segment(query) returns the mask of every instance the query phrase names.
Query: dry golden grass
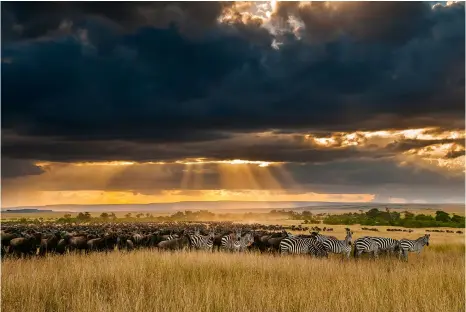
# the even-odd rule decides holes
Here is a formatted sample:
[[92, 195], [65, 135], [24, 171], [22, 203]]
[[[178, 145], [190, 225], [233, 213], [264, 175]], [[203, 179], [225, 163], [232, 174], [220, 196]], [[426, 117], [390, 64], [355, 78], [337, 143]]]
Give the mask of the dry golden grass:
[[363, 259], [359, 261], [352, 259], [342, 262], [340, 256], [325, 260], [318, 260], [305, 257], [215, 253], [161, 253], [154, 251], [117, 252], [104, 254], [54, 256], [43, 259], [23, 260], [5, 260], [2, 265], [2, 310], [10, 312], [61, 311], [65, 312], [82, 311], [173, 311], [177, 312], [186, 311], [316, 311], [320, 312], [357, 311], [414, 311], [456, 312], [465, 310], [464, 244], [432, 245], [426, 248], [420, 256], [411, 254], [408, 263], [385, 258], [374, 261]]

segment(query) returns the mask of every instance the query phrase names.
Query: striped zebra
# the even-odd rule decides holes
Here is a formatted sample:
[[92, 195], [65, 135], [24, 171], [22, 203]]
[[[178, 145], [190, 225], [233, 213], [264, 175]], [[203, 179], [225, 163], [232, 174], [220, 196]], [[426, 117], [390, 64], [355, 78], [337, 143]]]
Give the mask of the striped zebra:
[[322, 243], [317, 240], [315, 236], [309, 237], [302, 237], [294, 236], [289, 238], [284, 238], [280, 243], [280, 252], [283, 254], [310, 254], [315, 257], [328, 257], [328, 253], [325, 247]]
[[425, 235], [415, 240], [401, 239], [400, 242], [400, 254], [399, 252], [400, 257], [404, 257], [402, 258], [407, 261], [408, 259], [408, 252], [415, 252], [418, 254], [420, 254], [424, 246], [429, 246], [429, 244], [430, 234], [425, 234]]
[[180, 235], [176, 234], [172, 234], [168, 235], [162, 235], [162, 240], [171, 240], [175, 239], [180, 238]]
[[251, 246], [254, 242], [254, 237], [252, 233], [246, 233], [245, 235], [241, 237], [239, 241], [234, 242], [234, 246], [236, 252], [237, 251], [243, 252], [247, 250], [249, 246]]
[[[347, 234], [344, 240], [340, 240], [326, 239], [320, 242], [324, 245], [324, 246], [327, 251], [333, 253], [337, 254], [341, 254], [347, 258], [349, 258], [351, 251], [352, 236], [353, 232], [351, 232], [348, 228], [346, 232]], [[317, 240], [319, 241], [318, 237]]]
[[[329, 236], [320, 234], [317, 232], [312, 232], [310, 231], [311, 236], [315, 236], [316, 238], [320, 243], [324, 243], [325, 241], [332, 240], [338, 240], [337, 238], [333, 236]], [[346, 228], [347, 232], [350, 229]]]
[[239, 247], [236, 247], [240, 245], [239, 241], [241, 240], [241, 230], [236, 230], [236, 232], [228, 235], [223, 236], [221, 240], [221, 245], [222, 249], [228, 250], [230, 251], [234, 251]]
[[378, 257], [379, 246], [377, 242], [371, 237], [365, 236], [367, 237], [362, 237], [355, 240], [354, 245], [354, 257], [357, 258], [363, 253], [372, 253], [374, 259], [377, 259]]
[[193, 235], [189, 235], [188, 237], [191, 249], [212, 251], [213, 245], [214, 235], [215, 235], [213, 230], [210, 231], [208, 235], [200, 235], [200, 231], [196, 230]]
[[377, 243], [378, 247], [378, 251], [388, 252], [389, 256], [390, 255], [398, 251], [399, 251], [400, 242], [398, 240], [390, 238], [380, 237], [369, 237]]

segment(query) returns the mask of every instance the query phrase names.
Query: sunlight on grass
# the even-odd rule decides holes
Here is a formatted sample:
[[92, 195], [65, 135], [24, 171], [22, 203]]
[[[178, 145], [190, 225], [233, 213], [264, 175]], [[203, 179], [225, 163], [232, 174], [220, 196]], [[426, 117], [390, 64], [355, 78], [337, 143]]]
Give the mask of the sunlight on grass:
[[343, 261], [338, 256], [327, 260], [317, 260], [306, 257], [278, 256], [251, 254], [201, 253], [161, 253], [154, 251], [138, 251], [129, 253], [53, 256], [44, 259], [22, 260], [5, 260], [2, 266], [2, 310], [7, 311], [176, 311], [383, 311], [465, 311], [464, 276], [464, 245], [451, 245], [427, 247], [421, 255], [411, 255], [408, 264], [385, 258], [375, 262], [367, 259]]

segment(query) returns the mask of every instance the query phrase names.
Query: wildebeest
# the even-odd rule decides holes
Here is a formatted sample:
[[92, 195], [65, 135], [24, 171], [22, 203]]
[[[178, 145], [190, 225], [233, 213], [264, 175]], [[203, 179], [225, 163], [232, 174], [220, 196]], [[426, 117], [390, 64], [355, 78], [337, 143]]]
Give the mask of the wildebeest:
[[183, 235], [181, 237], [163, 241], [159, 243], [158, 243], [157, 247], [160, 249], [173, 250], [181, 250], [186, 249], [189, 245], [189, 240], [188, 235]]
[[14, 238], [10, 240], [9, 253], [18, 256], [31, 256], [36, 254], [41, 241], [42, 233], [34, 233], [30, 234], [26, 234], [25, 237]]

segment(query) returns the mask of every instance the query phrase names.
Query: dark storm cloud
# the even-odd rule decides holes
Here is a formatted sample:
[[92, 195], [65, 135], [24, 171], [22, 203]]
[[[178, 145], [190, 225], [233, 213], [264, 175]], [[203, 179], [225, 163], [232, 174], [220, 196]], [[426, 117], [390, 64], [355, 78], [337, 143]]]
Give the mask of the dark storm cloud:
[[304, 141], [296, 141], [269, 139], [263, 143], [262, 139], [244, 140], [222, 140], [194, 143], [183, 143], [175, 142], [168, 144], [151, 144], [144, 142], [112, 141], [72, 141], [53, 140], [46, 138], [31, 138], [20, 141], [6, 139], [2, 140], [2, 152], [15, 158], [21, 158], [30, 159], [31, 157], [28, 151], [34, 150], [35, 159], [64, 162], [69, 161], [77, 162], [88, 161], [132, 160], [141, 162], [154, 161], [174, 161], [189, 158], [234, 159], [243, 159], [276, 162], [328, 162], [340, 159], [365, 157], [374, 158], [395, 155], [390, 151], [361, 151], [354, 148], [339, 149], [333, 150], [318, 148]]
[[[4, 155], [48, 160], [132, 159], [165, 160], [188, 157], [242, 158], [281, 161], [318, 161], [360, 156], [358, 150], [322, 151], [308, 147], [276, 144], [237, 147], [218, 144], [217, 140], [234, 137], [235, 133], [273, 129], [353, 130], [434, 126], [461, 128], [464, 124], [464, 4], [433, 8], [423, 3], [400, 3], [343, 3], [338, 24], [321, 4], [297, 12], [307, 26], [305, 38], [300, 41], [292, 36], [279, 34], [284, 43], [277, 51], [270, 46], [275, 37], [253, 23], [246, 25], [218, 25], [214, 22], [226, 4], [210, 3], [155, 4], [149, 3], [18, 3], [2, 4], [2, 22], [10, 27], [2, 27], [2, 58], [10, 60], [2, 63], [2, 128], [26, 136], [38, 136], [37, 140], [17, 142], [11, 140], [2, 146]], [[201, 149], [186, 147], [173, 148], [172, 143], [207, 142]], [[190, 28], [203, 29], [194, 36], [185, 35]], [[3, 38], [3, 30], [17, 33], [16, 37]]]
[[287, 19], [291, 15], [298, 17], [303, 23], [305, 27], [301, 29], [302, 34], [310, 41], [327, 41], [334, 40], [344, 33], [360, 41], [373, 42], [381, 41], [395, 44], [407, 42], [424, 30], [423, 28], [431, 26], [429, 20], [425, 17], [430, 14], [431, 4], [420, 2], [353, 2], [339, 3], [313, 2], [309, 5], [301, 5], [297, 2], [279, 2], [276, 14], [280, 23], [287, 23]]
[[72, 28], [85, 25], [89, 17], [97, 18], [102, 22], [113, 25], [117, 29], [122, 32], [133, 30], [139, 27], [153, 25], [161, 27], [165, 27], [173, 22], [190, 27], [212, 27], [223, 8], [232, 4], [228, 2], [199, 2], [195, 3], [185, 2], [136, 2], [138, 1], [112, 3], [95, 1], [97, 2], [12, 2], [2, 3], [2, 39], [8, 41], [15, 41], [25, 39], [31, 39], [46, 36], [55, 31], [65, 20], [73, 22]]
[[22, 176], [40, 175], [44, 172], [41, 168], [37, 167], [34, 163], [28, 160], [18, 159], [13, 159], [6, 157], [2, 157], [1, 162], [1, 178], [14, 178]]

